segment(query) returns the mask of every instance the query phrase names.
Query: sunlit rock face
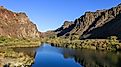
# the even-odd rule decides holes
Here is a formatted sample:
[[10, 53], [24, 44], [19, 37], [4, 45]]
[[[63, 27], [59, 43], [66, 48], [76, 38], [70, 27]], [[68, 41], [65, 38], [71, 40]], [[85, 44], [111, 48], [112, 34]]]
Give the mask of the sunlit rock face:
[[87, 12], [79, 18], [74, 21], [75, 22], [70, 21], [66, 21], [66, 23], [64, 23], [61, 27], [54, 31], [55, 32], [56, 32], [58, 37], [62, 36], [71, 37], [77, 36], [78, 37], [81, 39], [86, 38], [106, 38], [110, 36], [119, 36], [117, 37], [121, 38], [121, 4], [119, 4], [119, 5], [110, 9], [98, 10], [95, 12]]
[[21, 12], [20, 13], [16, 13], [9, 10], [8, 10], [2, 6], [0, 6], [0, 36], [14, 37], [21, 38], [33, 38], [40, 37], [40, 34], [37, 29], [36, 25], [31, 22], [26, 14]]

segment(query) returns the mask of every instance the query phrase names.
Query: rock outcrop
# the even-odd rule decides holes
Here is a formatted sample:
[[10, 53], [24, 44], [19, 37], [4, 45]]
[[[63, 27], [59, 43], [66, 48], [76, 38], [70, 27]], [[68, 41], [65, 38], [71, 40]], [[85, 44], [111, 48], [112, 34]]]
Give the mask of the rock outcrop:
[[25, 13], [19, 12], [21, 13], [16, 13], [6, 9], [2, 6], [0, 6], [0, 36], [12, 37], [19, 38], [33, 38], [40, 37], [40, 34], [37, 29], [36, 25], [31, 22]]
[[56, 32], [58, 37], [62, 36], [67, 37], [72, 37], [76, 36], [80, 38], [78, 39], [89, 38], [93, 38], [93, 39], [97, 38], [95, 39], [100, 38], [106, 38], [110, 36], [119, 36], [117, 37], [121, 38], [121, 4], [119, 4], [119, 5], [110, 9], [106, 10], [105, 9], [103, 10], [98, 10], [95, 12], [86, 12], [84, 15], [77, 19], [73, 22], [65, 21], [69, 23], [64, 23], [64, 25], [53, 32]]

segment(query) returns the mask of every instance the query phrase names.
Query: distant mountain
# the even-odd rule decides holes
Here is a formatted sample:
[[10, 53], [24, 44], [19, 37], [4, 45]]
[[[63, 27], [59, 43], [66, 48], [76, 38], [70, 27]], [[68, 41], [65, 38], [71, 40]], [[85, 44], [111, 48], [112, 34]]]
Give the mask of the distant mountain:
[[32, 23], [26, 15], [25, 13], [19, 12], [21, 13], [16, 13], [9, 10], [8, 10], [2, 6], [0, 6], [0, 36], [12, 37], [21, 38], [33, 38], [40, 37], [40, 34], [38, 30], [37, 29], [36, 25]]
[[63, 25], [59, 28], [54, 31], [57, 35], [58, 37], [63, 36], [61, 37], [71, 38], [69, 37], [74, 38], [75, 38], [75, 37], [80, 39], [91, 38], [95, 39], [96, 38], [106, 38], [110, 36], [116, 36], [120, 38], [121, 40], [121, 4], [117, 5], [119, 6], [113, 7], [112, 8], [107, 10], [107, 9], [102, 10], [98, 10], [95, 12], [87, 12], [82, 16], [74, 21], [65, 21]]

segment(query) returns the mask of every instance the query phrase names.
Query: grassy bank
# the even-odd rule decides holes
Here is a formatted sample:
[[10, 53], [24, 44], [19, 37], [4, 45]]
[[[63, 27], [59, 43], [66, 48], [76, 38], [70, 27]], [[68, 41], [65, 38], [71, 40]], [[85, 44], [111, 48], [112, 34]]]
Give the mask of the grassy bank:
[[21, 66], [27, 67], [25, 66], [30, 67], [31, 65], [34, 61], [34, 55], [33, 57], [26, 54], [22, 52], [15, 52], [13, 49], [9, 48], [0, 48], [0, 67], [5, 67], [3, 66], [8, 67], [6, 66], [13, 67], [23, 67]]
[[73, 40], [61, 38], [60, 37], [54, 38], [45, 38], [45, 40], [44, 41], [51, 44], [51, 45], [59, 47], [71, 48], [78, 49], [78, 48], [81, 49], [79, 48], [83, 49], [87, 49], [102, 50], [117, 50], [121, 49], [121, 42], [120, 44], [119, 39], [118, 41], [116, 36], [110, 36], [112, 37], [108, 37], [107, 39], [92, 39], [78, 40], [77, 39]]
[[40, 38], [32, 39], [27, 38], [29, 39], [20, 38], [22, 39], [16, 38], [10, 38], [1, 36], [0, 39], [0, 67], [8, 67], [6, 66], [13, 67], [31, 67], [31, 65], [34, 61], [34, 55], [33, 57], [26, 54], [22, 52], [16, 52], [11, 48], [22, 47], [37, 47], [41, 45], [41, 39]]
[[41, 42], [41, 39], [40, 38], [32, 39], [28, 39], [30, 38], [26, 39], [20, 38], [22, 39], [14, 38], [10, 38], [1, 36], [0, 39], [0, 47], [36, 47], [40, 46]]

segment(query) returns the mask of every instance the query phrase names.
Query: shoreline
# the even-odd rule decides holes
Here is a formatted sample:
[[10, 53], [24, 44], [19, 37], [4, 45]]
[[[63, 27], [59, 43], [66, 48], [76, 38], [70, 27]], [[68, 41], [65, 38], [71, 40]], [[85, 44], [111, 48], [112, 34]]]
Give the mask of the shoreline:
[[34, 56], [31, 56], [23, 52], [17, 52], [15, 51], [11, 48], [0, 48], [1, 52], [0, 50], [0, 64], [1, 62], [0, 67], [7, 66], [12, 67], [17, 66], [21, 66], [19, 67], [24, 66], [29, 66], [30, 67], [34, 62]]
[[30, 41], [32, 42], [24, 41], [25, 42], [17, 41], [18, 42], [15, 41], [13, 42], [9, 42], [5, 43], [7, 42], [0, 43], [0, 67], [7, 66], [12, 67], [17, 66], [22, 67], [23, 65], [23, 67], [27, 66], [28, 67], [32, 67], [30, 66], [34, 63], [34, 59], [35, 55], [32, 56], [28, 55], [23, 52], [17, 52], [12, 49], [17, 48], [33, 48], [41, 46], [41, 41]]
[[92, 39], [78, 40], [72, 40], [59, 38], [56, 38], [52, 39], [45, 39], [45, 42], [51, 44], [52, 46], [61, 47], [67, 48], [78, 49], [86, 49], [101, 50], [106, 50], [113, 51], [117, 51], [121, 50], [121, 42], [120, 44], [119, 40], [113, 39]]

